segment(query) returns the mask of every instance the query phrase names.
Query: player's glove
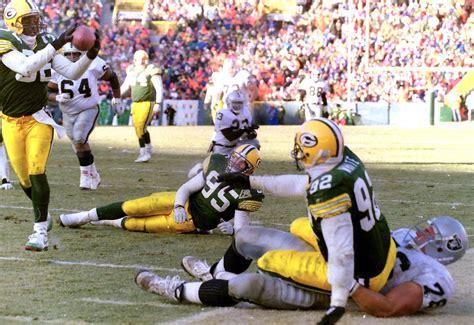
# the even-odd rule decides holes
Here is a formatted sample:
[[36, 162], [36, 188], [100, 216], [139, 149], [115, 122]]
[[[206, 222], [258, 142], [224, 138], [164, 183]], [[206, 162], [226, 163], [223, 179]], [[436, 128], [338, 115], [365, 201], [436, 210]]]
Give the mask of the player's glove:
[[90, 49], [88, 50], [86, 54], [89, 59], [94, 60], [97, 56], [100, 50], [101, 43], [101, 39], [98, 31], [96, 28], [95, 33], [95, 41], [94, 46]]
[[250, 183], [249, 176], [241, 174], [242, 173], [223, 173], [218, 176], [217, 180], [220, 182], [224, 182], [231, 183], [231, 184], [246, 188], [250, 188]]
[[181, 205], [175, 205], [174, 208], [174, 220], [177, 224], [186, 222], [187, 220], [187, 215], [185, 210], [183, 206]]
[[73, 34], [77, 26], [77, 23], [74, 23], [64, 32], [56, 39], [52, 42], [51, 43], [51, 44], [55, 49], [57, 51], [63, 47], [66, 43], [71, 42], [73, 38], [72, 34]]
[[245, 128], [245, 132], [247, 135], [247, 139], [252, 140], [250, 139], [255, 139], [257, 136], [257, 132], [254, 130], [258, 129], [258, 125], [252, 125], [250, 126]]
[[70, 94], [68, 93], [62, 93], [57, 95], [56, 94], [55, 100], [59, 103], [65, 103], [70, 101], [71, 99]]
[[336, 324], [338, 320], [342, 317], [345, 312], [345, 308], [344, 307], [336, 306], [331, 306], [326, 312], [322, 319], [316, 324], [321, 325], [331, 325]]
[[220, 219], [221, 223], [218, 224], [217, 227], [222, 234], [232, 236], [234, 233], [234, 229], [233, 225], [229, 222], [224, 220], [225, 219]]
[[124, 112], [125, 108], [123, 102], [121, 98], [112, 98], [112, 107], [115, 112], [117, 116], [121, 116]]

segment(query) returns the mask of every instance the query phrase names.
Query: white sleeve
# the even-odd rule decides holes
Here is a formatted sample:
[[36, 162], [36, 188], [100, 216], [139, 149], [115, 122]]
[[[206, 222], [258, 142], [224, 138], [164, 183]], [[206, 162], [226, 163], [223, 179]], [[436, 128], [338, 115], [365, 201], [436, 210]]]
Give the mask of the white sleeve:
[[30, 76], [38, 71], [54, 57], [56, 52], [55, 48], [49, 43], [45, 48], [37, 52], [32, 55], [28, 56], [18, 51], [11, 51], [7, 53], [2, 55], [2, 63], [6, 66], [11, 70], [24, 76]]
[[122, 97], [123, 95], [124, 94], [128, 91], [130, 87], [130, 83], [128, 73], [120, 88], [120, 92]]
[[151, 81], [154, 86], [156, 93], [156, 103], [161, 103], [163, 99], [163, 90], [162, 79], [160, 75], [153, 75], [151, 79]]
[[204, 187], [205, 183], [205, 177], [202, 171], [196, 175], [185, 183], [177, 190], [174, 205], [180, 205], [184, 206], [188, 200], [190, 195], [198, 191]]
[[249, 212], [240, 210], [235, 210], [234, 219], [234, 227], [235, 231], [244, 226], [248, 226], [250, 223], [250, 216]]
[[251, 188], [261, 190], [266, 194], [270, 194], [278, 196], [306, 196], [306, 188], [310, 178], [306, 175], [289, 175], [271, 176], [267, 176], [250, 176], [250, 182]]
[[349, 294], [350, 289], [354, 278], [354, 261], [353, 238], [353, 227], [350, 213], [347, 212], [330, 218], [324, 218], [321, 223], [322, 230], [328, 251], [328, 280], [331, 285], [331, 306], [338, 306], [345, 307]]
[[108, 69], [109, 68], [107, 63], [102, 59], [100, 57], [96, 57], [91, 65], [93, 74], [97, 79], [101, 79], [103, 77], [105, 73]]
[[67, 78], [72, 80], [76, 80], [82, 76], [86, 72], [93, 60], [89, 59], [87, 55], [83, 55], [79, 60], [73, 63], [61, 54], [58, 54], [54, 56], [52, 63], [52, 68], [57, 72]]

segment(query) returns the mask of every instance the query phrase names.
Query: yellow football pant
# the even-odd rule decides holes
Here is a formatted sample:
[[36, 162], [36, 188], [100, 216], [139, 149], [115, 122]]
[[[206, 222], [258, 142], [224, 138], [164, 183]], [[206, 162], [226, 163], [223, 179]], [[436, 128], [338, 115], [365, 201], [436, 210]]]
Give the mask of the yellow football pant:
[[139, 139], [143, 138], [144, 133], [145, 134], [147, 127], [151, 121], [153, 113], [154, 102], [133, 102], [131, 106], [131, 110], [133, 122], [136, 134]]
[[23, 187], [28, 188], [32, 186], [28, 175], [36, 175], [45, 174], [46, 166], [52, 146], [54, 131], [52, 126], [37, 122], [32, 116], [27, 116], [18, 118], [14, 118], [1, 114], [3, 120], [2, 133], [10, 161], [12, 167], [18, 177], [20, 182]]
[[174, 222], [174, 209], [175, 192], [159, 192], [154, 193], [149, 196], [132, 200], [126, 201], [122, 204], [122, 209], [127, 215], [123, 224], [124, 228], [130, 231], [146, 232], [153, 233], [186, 233], [194, 231], [195, 227], [188, 209], [188, 203], [184, 204], [188, 217], [188, 221], [178, 224]]
[[[280, 275], [281, 277], [292, 280], [298, 283], [316, 288], [331, 291], [331, 286], [328, 281], [327, 274], [327, 264], [319, 249], [312, 229], [308, 218], [298, 218], [292, 224], [290, 228], [290, 232], [307, 242], [315, 248], [315, 252], [301, 252], [290, 250], [277, 250], [268, 252], [258, 259], [257, 264], [260, 269], [267, 272]], [[391, 239], [390, 248], [385, 267], [380, 274], [374, 277], [369, 280], [369, 289], [376, 291], [381, 290], [386, 283], [395, 263], [396, 255], [396, 247], [393, 239]]]

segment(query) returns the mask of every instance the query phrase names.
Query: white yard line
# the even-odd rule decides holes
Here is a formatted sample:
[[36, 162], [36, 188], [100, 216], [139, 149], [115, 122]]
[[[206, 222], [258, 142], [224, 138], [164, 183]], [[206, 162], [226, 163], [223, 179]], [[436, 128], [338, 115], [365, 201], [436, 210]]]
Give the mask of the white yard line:
[[130, 265], [117, 264], [107, 263], [100, 263], [89, 261], [65, 261], [50, 259], [33, 259], [20, 257], [10, 256], [0, 256], [0, 261], [25, 262], [45, 262], [54, 264], [58, 265], [73, 266], [85, 266], [105, 268], [128, 269], [143, 269], [160, 271], [173, 272], [184, 272], [183, 270], [174, 268], [167, 268], [145, 265], [134, 264]]
[[172, 304], [168, 304], [157, 302], [159, 301], [153, 302], [138, 302], [128, 301], [106, 300], [100, 299], [98, 298], [87, 297], [76, 300], [78, 301], [95, 303], [96, 304], [108, 304], [113, 305], [134, 306], [148, 306], [164, 308], [172, 308], [177, 306], [178, 305]]

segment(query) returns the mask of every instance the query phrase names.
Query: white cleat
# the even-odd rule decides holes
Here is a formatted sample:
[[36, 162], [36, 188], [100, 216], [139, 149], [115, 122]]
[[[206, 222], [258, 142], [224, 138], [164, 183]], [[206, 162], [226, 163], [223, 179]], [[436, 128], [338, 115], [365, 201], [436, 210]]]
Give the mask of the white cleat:
[[76, 228], [88, 223], [92, 220], [88, 212], [89, 211], [84, 211], [80, 212], [71, 214], [61, 214], [59, 217], [59, 222], [60, 226], [67, 227]]
[[150, 155], [150, 157], [153, 153], [153, 145], [152, 147], [151, 143], [149, 144], [145, 144], [145, 148], [146, 150]]
[[190, 275], [202, 281], [207, 281], [213, 279], [213, 275], [210, 272], [211, 267], [207, 263], [207, 262], [199, 259], [193, 256], [185, 256], [182, 260], [182, 266], [185, 271]]
[[151, 154], [148, 152], [146, 148], [140, 148], [140, 152], [139, 155], [135, 161], [135, 162], [140, 163], [148, 162], [151, 158]]
[[101, 179], [99, 174], [97, 173], [92, 173], [94, 174], [90, 174], [89, 179], [90, 185], [90, 189], [93, 190], [97, 190], [101, 182]]
[[174, 301], [181, 302], [182, 300], [181, 294], [185, 281], [181, 280], [179, 276], [177, 275], [173, 277], [168, 276], [165, 278], [163, 278], [150, 271], [143, 270], [138, 272], [135, 278], [135, 283], [142, 289], [148, 292], [154, 293], [165, 297], [169, 299]]
[[80, 187], [81, 190], [89, 190], [91, 187], [90, 181], [91, 181], [90, 177], [89, 172], [88, 170], [81, 170], [80, 183], [79, 187]]
[[34, 251], [43, 251], [48, 250], [48, 240], [47, 233], [43, 231], [36, 231], [31, 235], [30, 235], [26, 244], [25, 245], [25, 250]]
[[14, 189], [13, 185], [5, 178], [4, 177], [1, 181], [0, 188], [0, 190], [10, 190]]

